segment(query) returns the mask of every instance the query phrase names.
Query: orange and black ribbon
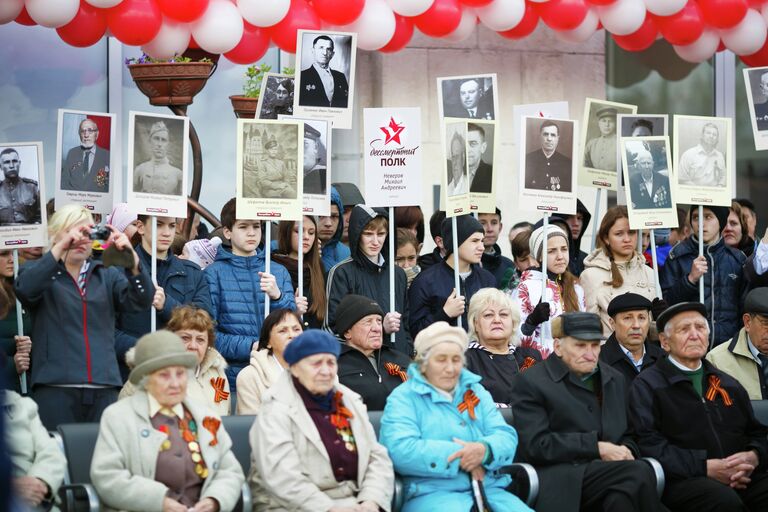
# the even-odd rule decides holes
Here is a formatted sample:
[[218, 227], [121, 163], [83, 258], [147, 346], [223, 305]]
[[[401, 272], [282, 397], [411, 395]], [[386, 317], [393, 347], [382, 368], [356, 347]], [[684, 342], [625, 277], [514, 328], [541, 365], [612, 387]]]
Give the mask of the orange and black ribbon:
[[352, 412], [343, 405], [342, 400], [343, 395], [340, 391], [336, 391], [334, 397], [334, 403], [335, 413], [330, 415], [330, 422], [338, 429], [346, 428], [350, 427], [349, 419], [353, 418]]
[[521, 372], [525, 371], [531, 367], [536, 364], [536, 360], [533, 358], [529, 356], [527, 356], [523, 361], [523, 362], [520, 366], [520, 370]]
[[479, 404], [480, 400], [475, 394], [472, 390], [467, 390], [463, 396], [463, 400], [458, 406], [459, 413], [460, 412], [468, 411], [469, 416], [472, 420], [476, 419], [475, 411], [475, 407]]
[[399, 376], [403, 383], [408, 380], [407, 372], [403, 371], [401, 367], [394, 363], [388, 362], [384, 364], [384, 367], [390, 375], [395, 376]]
[[210, 381], [211, 385], [214, 390], [214, 402], [217, 403], [221, 402], [229, 398], [230, 393], [225, 390], [225, 379], [221, 377], [213, 377]]
[[705, 395], [706, 399], [710, 401], [714, 401], [717, 395], [721, 396], [724, 404], [729, 407], [733, 405], [733, 401], [727, 391], [721, 386], [721, 382], [720, 378], [715, 375], [709, 375], [708, 381], [710, 386]]
[[210, 416], [206, 416], [203, 420], [203, 427], [210, 432], [213, 436], [213, 440], [209, 444], [210, 446], [214, 446], [218, 444], [217, 435], [218, 430], [221, 424], [221, 420]]

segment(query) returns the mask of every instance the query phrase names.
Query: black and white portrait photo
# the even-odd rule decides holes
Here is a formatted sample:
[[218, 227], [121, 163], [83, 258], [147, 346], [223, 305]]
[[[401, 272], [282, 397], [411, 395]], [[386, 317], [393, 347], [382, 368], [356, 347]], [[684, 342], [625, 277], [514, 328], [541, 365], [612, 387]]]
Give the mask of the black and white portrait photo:
[[764, 150], [768, 149], [768, 67], [759, 67], [757, 68], [748, 68], [743, 70], [746, 93], [748, 101], [750, 117], [755, 145], [756, 150]]
[[496, 74], [475, 76], [438, 78], [438, 87], [440, 106], [443, 117], [448, 117], [492, 120], [496, 119], [497, 99], [494, 97]]
[[242, 128], [242, 145], [241, 149], [242, 161], [242, 197], [249, 198], [296, 199], [297, 195], [299, 148], [300, 143], [295, 124], [265, 123], [245, 123]]
[[107, 193], [110, 189], [110, 175], [111, 167], [110, 158], [112, 117], [105, 115], [84, 114], [71, 112], [65, 112], [62, 117], [61, 132], [62, 155], [60, 185], [61, 190]]
[[701, 118], [681, 116], [676, 116], [676, 124], [675, 141], [677, 149], [676, 154], [678, 158], [676, 169], [679, 185], [688, 185], [698, 187], [708, 187], [721, 188], [726, 187], [729, 173], [728, 152], [730, 137], [729, 125], [722, 119], [714, 118]]
[[624, 142], [625, 157], [628, 165], [629, 186], [628, 199], [634, 209], [649, 209], [672, 208], [672, 198], [670, 180], [668, 144], [668, 140], [662, 138], [646, 140], [632, 138]]
[[469, 190], [468, 186], [467, 167], [467, 123], [459, 122], [454, 123], [448, 123], [445, 125], [446, 171], [446, 195], [450, 197], [467, 194]]
[[618, 142], [617, 135], [617, 114], [634, 114], [637, 107], [610, 102], [599, 101], [588, 98], [585, 107], [584, 128], [583, 167], [605, 171], [609, 171], [614, 173], [618, 170], [617, 161]]
[[469, 190], [473, 193], [491, 193], [493, 188], [493, 163], [495, 126], [490, 123], [468, 122], [467, 126], [466, 139], [467, 167], [469, 182]]
[[329, 129], [328, 122], [320, 120], [304, 120], [303, 159], [303, 194], [326, 194], [330, 175], [328, 171], [328, 133]]
[[153, 116], [136, 115], [133, 128], [134, 144], [132, 149], [134, 166], [133, 175], [133, 193], [157, 194], [179, 196], [183, 194], [184, 175], [185, 123], [183, 119], [160, 118]]
[[297, 61], [300, 65], [298, 104], [302, 106], [343, 108], [347, 108], [351, 99], [350, 92], [350, 78], [352, 74], [352, 36], [319, 32], [303, 32], [300, 43], [300, 55], [297, 55]]
[[264, 78], [257, 109], [259, 119], [278, 119], [278, 116], [283, 115], [289, 116], [293, 115], [294, 93], [294, 76], [267, 73]]
[[529, 117], [524, 119], [525, 125], [525, 137], [524, 184], [527, 189], [561, 192], [572, 192], [573, 166], [574, 126], [572, 121]]
[[26, 145], [16, 145], [0, 146], [0, 170], [2, 170], [2, 181], [0, 181], [0, 226], [11, 226], [40, 224], [42, 219], [41, 190], [40, 181], [41, 155], [38, 151], [39, 146], [30, 144]]
[[[647, 115], [625, 114], [619, 114], [617, 118], [619, 138], [639, 137], [664, 136], [668, 134], [668, 130], [667, 126], [668, 116], [664, 115]], [[626, 186], [623, 173], [624, 172], [620, 172], [622, 186]], [[618, 163], [621, 167], [622, 161], [620, 157]], [[621, 148], [619, 146], [618, 150], [620, 155]], [[656, 144], [656, 148], [661, 147]]]

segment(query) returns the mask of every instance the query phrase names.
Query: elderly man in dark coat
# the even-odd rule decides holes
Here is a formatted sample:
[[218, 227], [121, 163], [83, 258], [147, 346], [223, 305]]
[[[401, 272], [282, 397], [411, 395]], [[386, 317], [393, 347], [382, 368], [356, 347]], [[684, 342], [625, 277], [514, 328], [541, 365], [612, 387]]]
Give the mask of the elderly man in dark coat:
[[541, 488], [536, 510], [540, 512], [566, 512], [584, 510], [604, 510], [650, 512], [660, 510], [660, 503], [655, 490], [655, 476], [649, 464], [636, 460], [640, 451], [627, 433], [624, 378], [610, 366], [598, 362], [602, 333], [601, 320], [595, 313], [565, 313], [552, 321], [552, 334], [554, 338], [554, 355], [520, 375], [513, 404], [515, 426], [520, 438], [521, 459], [534, 465], [539, 474]]
[[677, 512], [736, 511], [768, 511], [768, 474], [765, 469], [768, 458], [768, 430], [756, 420], [747, 392], [733, 377], [718, 370], [704, 358], [708, 348], [709, 329], [704, 305], [698, 302], [683, 302], [668, 308], [656, 319], [662, 346], [669, 355], [635, 378], [630, 394], [630, 420], [642, 454], [656, 458], [664, 468], [666, 482], [663, 503]]
[[656, 361], [664, 356], [664, 352], [658, 345], [647, 341], [651, 323], [651, 316], [652, 302], [638, 294], [629, 292], [614, 297], [608, 305], [607, 312], [610, 318], [610, 323], [614, 331], [601, 349], [599, 358], [602, 363], [610, 366], [621, 373], [625, 378], [628, 392], [632, 382], [639, 373], [653, 365]]

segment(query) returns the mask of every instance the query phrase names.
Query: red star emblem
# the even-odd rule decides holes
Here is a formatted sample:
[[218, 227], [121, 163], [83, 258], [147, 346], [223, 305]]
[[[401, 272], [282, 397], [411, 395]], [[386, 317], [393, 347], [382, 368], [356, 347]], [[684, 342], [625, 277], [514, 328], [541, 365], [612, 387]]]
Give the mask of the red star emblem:
[[403, 131], [405, 127], [396, 123], [391, 116], [389, 125], [384, 127], [380, 127], [380, 130], [382, 130], [386, 136], [385, 141], [385, 145], [392, 141], [396, 142], [397, 144], [401, 144], [400, 135]]

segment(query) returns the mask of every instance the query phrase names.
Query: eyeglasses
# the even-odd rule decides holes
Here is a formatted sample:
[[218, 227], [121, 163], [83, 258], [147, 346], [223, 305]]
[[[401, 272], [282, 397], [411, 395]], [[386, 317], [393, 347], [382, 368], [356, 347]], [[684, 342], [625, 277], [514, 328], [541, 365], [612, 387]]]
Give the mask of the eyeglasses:
[[86, 128], [88, 129], [83, 129], [79, 130], [80, 133], [89, 135], [94, 133], [98, 133], [98, 129], [94, 129]]

